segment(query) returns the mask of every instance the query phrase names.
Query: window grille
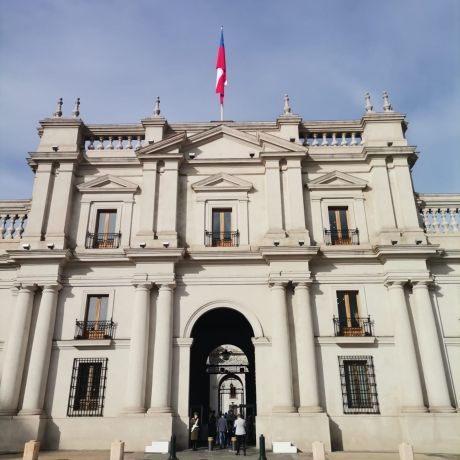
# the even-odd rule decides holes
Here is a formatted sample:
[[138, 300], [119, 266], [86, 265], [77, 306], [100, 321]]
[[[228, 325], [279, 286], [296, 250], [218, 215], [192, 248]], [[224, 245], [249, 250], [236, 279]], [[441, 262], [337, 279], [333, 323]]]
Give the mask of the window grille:
[[372, 356], [345, 356], [339, 357], [339, 363], [344, 414], [380, 414], [379, 407], [375, 376]]
[[67, 416], [71, 417], [80, 416], [102, 416], [103, 414], [106, 382], [107, 358], [75, 358], [73, 365], [72, 376], [69, 397]]

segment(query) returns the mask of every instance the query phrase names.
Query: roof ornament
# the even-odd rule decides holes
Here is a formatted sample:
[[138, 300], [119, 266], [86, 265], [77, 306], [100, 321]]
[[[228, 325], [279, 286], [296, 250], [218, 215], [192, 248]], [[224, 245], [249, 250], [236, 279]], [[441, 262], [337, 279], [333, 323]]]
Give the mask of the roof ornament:
[[153, 115], [155, 117], [160, 117], [160, 112], [161, 114], [160, 107], [160, 98], [161, 97], [157, 96], [155, 102], [154, 110]]
[[383, 94], [383, 108], [384, 112], [393, 112], [393, 109], [389, 101], [387, 91], [384, 91]]
[[78, 97], [75, 102], [75, 105], [72, 113], [72, 117], [77, 118], [80, 116], [80, 98]]
[[366, 113], [373, 113], [373, 106], [371, 102], [370, 92], [366, 92], [365, 95], [365, 107]]
[[63, 99], [62, 97], [58, 99], [56, 107], [56, 110], [53, 115], [54, 118], [58, 118], [62, 117], [62, 111]]
[[291, 110], [289, 102], [289, 98], [288, 94], [285, 94], [284, 97], [284, 115], [289, 115], [291, 114]]

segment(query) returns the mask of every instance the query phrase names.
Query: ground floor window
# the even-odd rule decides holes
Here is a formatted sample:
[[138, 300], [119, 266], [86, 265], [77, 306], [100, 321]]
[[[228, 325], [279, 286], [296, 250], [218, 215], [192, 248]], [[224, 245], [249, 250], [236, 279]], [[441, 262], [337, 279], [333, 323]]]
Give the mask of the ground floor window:
[[372, 356], [343, 356], [339, 358], [340, 373], [342, 390], [344, 414], [365, 413], [371, 413], [376, 414], [380, 413], [378, 399], [373, 362]]
[[102, 416], [103, 414], [105, 391], [106, 384], [107, 358], [76, 358], [74, 359], [67, 414], [69, 416]]

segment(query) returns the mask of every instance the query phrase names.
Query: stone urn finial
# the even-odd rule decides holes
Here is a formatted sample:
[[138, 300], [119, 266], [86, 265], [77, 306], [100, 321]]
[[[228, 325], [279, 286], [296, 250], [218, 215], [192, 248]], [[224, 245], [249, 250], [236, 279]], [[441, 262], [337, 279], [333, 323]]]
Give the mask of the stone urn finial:
[[373, 113], [373, 106], [371, 102], [370, 92], [366, 92], [365, 95], [365, 109], [366, 113]]
[[54, 118], [58, 118], [62, 117], [62, 113], [63, 97], [59, 98], [57, 102], [56, 109], [53, 115]]
[[80, 116], [80, 98], [77, 98], [75, 102], [75, 105], [72, 113], [72, 117], [77, 118]]
[[156, 117], [160, 117], [160, 112], [161, 114], [160, 107], [160, 98], [158, 95], [155, 101], [154, 111], [153, 116]]
[[288, 94], [285, 94], [284, 97], [284, 115], [289, 115], [291, 114], [291, 110], [289, 102], [289, 98]]
[[383, 94], [383, 108], [384, 112], [391, 112], [393, 111], [392, 106], [389, 101], [389, 99], [387, 91], [384, 91]]

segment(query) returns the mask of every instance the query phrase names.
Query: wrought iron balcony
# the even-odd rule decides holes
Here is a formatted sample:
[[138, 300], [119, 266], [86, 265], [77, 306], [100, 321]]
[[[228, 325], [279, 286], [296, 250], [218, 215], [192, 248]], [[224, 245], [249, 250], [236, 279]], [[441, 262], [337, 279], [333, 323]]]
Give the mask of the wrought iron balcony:
[[88, 231], [86, 241], [86, 249], [107, 249], [118, 248], [120, 244], [121, 237], [121, 233], [89, 233]]
[[114, 339], [116, 325], [112, 320], [106, 321], [80, 321], [76, 320], [75, 339], [89, 340]]
[[373, 336], [373, 322], [369, 316], [364, 318], [358, 318], [360, 317], [342, 319], [334, 316], [333, 318], [334, 326], [334, 330], [335, 336], [356, 337]]
[[239, 246], [239, 231], [231, 232], [211, 232], [205, 231], [205, 247], [235, 247]]
[[359, 230], [357, 229], [336, 230], [332, 230], [324, 229], [324, 239], [326, 245], [359, 245]]

